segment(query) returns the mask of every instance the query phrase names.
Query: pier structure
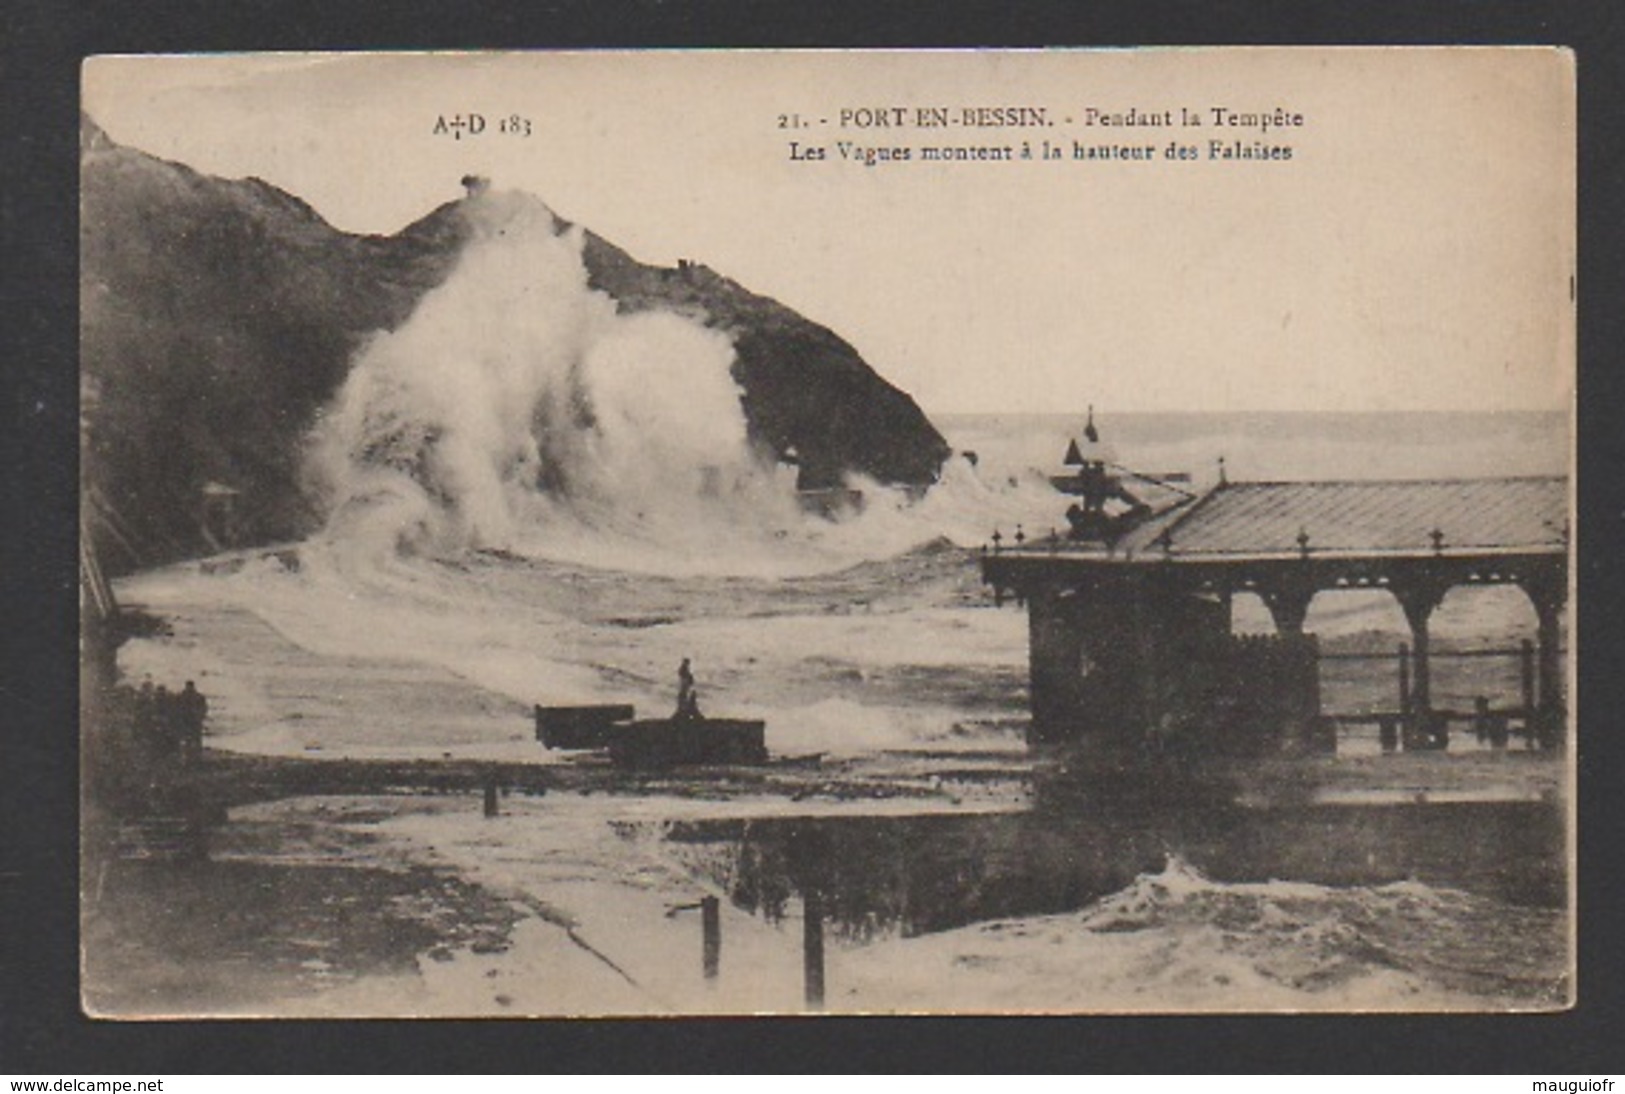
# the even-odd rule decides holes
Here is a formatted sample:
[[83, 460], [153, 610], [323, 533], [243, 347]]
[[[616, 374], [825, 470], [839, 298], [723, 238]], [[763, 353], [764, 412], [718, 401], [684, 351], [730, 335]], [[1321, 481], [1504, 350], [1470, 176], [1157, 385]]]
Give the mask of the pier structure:
[[[1304, 627], [1311, 600], [1323, 590], [1382, 589], [1395, 596], [1410, 629], [1402, 719], [1409, 748], [1442, 747], [1445, 732], [1431, 692], [1429, 619], [1451, 589], [1462, 585], [1516, 584], [1529, 597], [1537, 620], [1534, 709], [1524, 711], [1532, 736], [1545, 748], [1561, 744], [1565, 720], [1559, 624], [1568, 589], [1568, 491], [1565, 477], [1316, 482], [1229, 482], [1224, 478], [1205, 492], [1185, 490], [1163, 476], [1140, 476], [1112, 466], [1091, 425], [1085, 445], [1068, 448], [1067, 462], [1079, 472], [1053, 481], [1081, 499], [1068, 513], [1072, 531], [1009, 544], [1001, 534], [982, 554], [981, 573], [1000, 601], [1013, 597], [1029, 615], [1031, 739], [1036, 743], [1091, 741], [1159, 747], [1175, 739], [1226, 752], [1263, 752], [1293, 744], [1335, 748], [1335, 730], [1320, 715], [1317, 641]], [[1237, 592], [1255, 592], [1270, 610], [1275, 635], [1232, 636], [1230, 603]]]

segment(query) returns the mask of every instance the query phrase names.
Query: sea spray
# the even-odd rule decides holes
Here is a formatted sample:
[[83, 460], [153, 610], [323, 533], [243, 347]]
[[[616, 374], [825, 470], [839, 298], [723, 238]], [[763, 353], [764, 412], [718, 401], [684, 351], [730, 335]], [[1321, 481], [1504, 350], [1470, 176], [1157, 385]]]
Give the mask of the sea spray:
[[609, 296], [591, 288], [582, 258], [583, 232], [565, 226], [539, 200], [517, 193], [484, 190], [463, 204], [473, 234], [453, 272], [397, 330], [378, 334], [359, 351], [347, 382], [315, 431], [310, 460], [315, 492], [329, 513], [327, 537], [374, 555], [397, 552], [444, 557], [469, 549], [496, 550], [633, 572], [734, 574], [767, 577], [834, 570], [867, 559], [891, 556], [942, 535], [966, 547], [984, 541], [998, 525], [1055, 523], [1054, 497], [1039, 474], [984, 474], [963, 458], [950, 461], [927, 500], [854, 477], [864, 506], [836, 521], [804, 512], [797, 501], [794, 468], [781, 464], [749, 438], [730, 336], [689, 315], [664, 310], [622, 314]]
[[1548, 1009], [1561, 1004], [1569, 991], [1562, 911], [1508, 906], [1489, 898], [1412, 881], [1387, 885], [1338, 887], [1278, 880], [1253, 883], [1214, 881], [1180, 857], [1171, 854], [1165, 866], [1072, 913], [1005, 918], [866, 948], [849, 973], [849, 1005], [878, 1010], [965, 1006], [1051, 1010], [1453, 1010], [1481, 1008]]
[[522, 550], [546, 544], [548, 528], [567, 523], [656, 539], [682, 528], [775, 509], [782, 520], [794, 513], [790, 498], [748, 443], [729, 337], [687, 317], [665, 312], [619, 315], [613, 299], [588, 287], [580, 229], [565, 228], [542, 203], [525, 195], [487, 191], [465, 203], [474, 234], [448, 281], [425, 296], [403, 327], [374, 337], [359, 353], [348, 381], [318, 430], [311, 462], [331, 515], [330, 528], [348, 536], [381, 533], [412, 552], [443, 554], [470, 547]]

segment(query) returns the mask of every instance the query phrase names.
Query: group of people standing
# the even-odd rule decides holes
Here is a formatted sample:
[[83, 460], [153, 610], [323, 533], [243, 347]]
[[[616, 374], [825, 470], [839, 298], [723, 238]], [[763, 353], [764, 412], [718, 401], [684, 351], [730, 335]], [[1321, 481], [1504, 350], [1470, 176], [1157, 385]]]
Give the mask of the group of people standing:
[[158, 759], [177, 759], [184, 764], [194, 763], [201, 757], [203, 733], [208, 711], [208, 701], [191, 680], [186, 681], [182, 690], [173, 693], [163, 685], [156, 685], [148, 678], [133, 695], [130, 723], [135, 741], [145, 752]]

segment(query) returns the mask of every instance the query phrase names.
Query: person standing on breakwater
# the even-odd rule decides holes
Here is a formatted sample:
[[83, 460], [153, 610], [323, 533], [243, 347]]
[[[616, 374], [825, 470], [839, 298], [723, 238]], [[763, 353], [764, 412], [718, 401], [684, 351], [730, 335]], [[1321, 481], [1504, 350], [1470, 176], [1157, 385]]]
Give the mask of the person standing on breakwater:
[[150, 734], [151, 748], [158, 759], [166, 762], [174, 758], [178, 745], [175, 729], [175, 697], [164, 684], [158, 684], [152, 696], [152, 721]]
[[678, 672], [679, 690], [675, 717], [682, 719], [695, 719], [701, 717], [697, 701], [697, 693], [695, 689], [695, 680], [689, 659], [685, 657], [680, 664]]
[[175, 698], [174, 702], [180, 740], [181, 757], [184, 764], [192, 764], [201, 758], [203, 732], [208, 709], [207, 699], [197, 690], [193, 681], [187, 680], [183, 689]]
[[157, 748], [156, 744], [158, 716], [156, 691], [152, 680], [149, 674], [144, 679], [134, 697], [132, 725], [132, 734], [137, 747], [148, 753], [155, 752]]

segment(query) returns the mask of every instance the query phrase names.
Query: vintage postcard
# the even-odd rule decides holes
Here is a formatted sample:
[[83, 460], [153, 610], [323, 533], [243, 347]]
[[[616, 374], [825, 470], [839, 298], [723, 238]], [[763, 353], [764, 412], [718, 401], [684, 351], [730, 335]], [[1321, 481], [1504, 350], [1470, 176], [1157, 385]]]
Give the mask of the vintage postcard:
[[93, 57], [82, 69], [83, 1006], [104, 1018], [1560, 1010], [1575, 1000], [1571, 545], [1576, 139], [1573, 55], [1559, 49], [1442, 49], [304, 54]]

